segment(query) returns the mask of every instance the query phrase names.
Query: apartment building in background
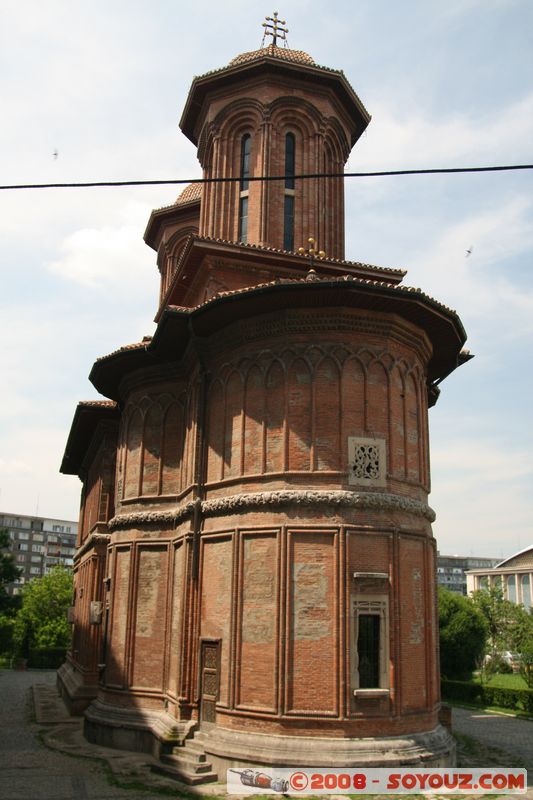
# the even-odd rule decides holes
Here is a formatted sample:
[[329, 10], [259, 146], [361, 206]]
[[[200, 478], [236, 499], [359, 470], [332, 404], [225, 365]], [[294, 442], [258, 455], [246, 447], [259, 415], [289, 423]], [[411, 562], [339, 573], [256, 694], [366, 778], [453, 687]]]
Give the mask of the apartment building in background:
[[6, 587], [9, 594], [18, 594], [26, 582], [44, 575], [57, 565], [72, 567], [76, 544], [78, 525], [77, 521], [47, 518], [34, 515], [30, 516], [5, 512], [0, 512], [0, 529], [6, 529], [9, 535], [9, 546], [6, 550], [13, 554], [16, 566], [23, 571], [17, 582], [10, 584]]
[[467, 585], [466, 572], [470, 570], [490, 570], [498, 564], [499, 559], [473, 556], [462, 556], [458, 555], [448, 556], [437, 553], [437, 579], [438, 585], [449, 590], [463, 595], [467, 595]]

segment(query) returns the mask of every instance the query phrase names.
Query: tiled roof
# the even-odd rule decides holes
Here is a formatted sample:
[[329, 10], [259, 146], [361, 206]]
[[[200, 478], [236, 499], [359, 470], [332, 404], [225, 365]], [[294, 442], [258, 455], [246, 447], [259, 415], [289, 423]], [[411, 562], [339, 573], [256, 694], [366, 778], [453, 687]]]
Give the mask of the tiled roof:
[[125, 345], [110, 353], [104, 356], [97, 358], [96, 361], [106, 360], [112, 356], [117, 355], [124, 352], [134, 350], [143, 350], [148, 346], [152, 339], [152, 337], [144, 337], [143, 342], [134, 343]]
[[[277, 254], [295, 256], [309, 262], [309, 255], [280, 249], [271, 246], [248, 243], [238, 242], [196, 234], [190, 237], [196, 241], [203, 242], [230, 245], [240, 249], [254, 251], [269, 252]], [[406, 270], [398, 268], [379, 267], [361, 262], [355, 262], [327, 256], [321, 259], [315, 258], [315, 266], [319, 267], [320, 263], [329, 264], [337, 264], [350, 267], [362, 268], [395, 274], [399, 273], [403, 275], [407, 274]]]
[[229, 63], [230, 66], [237, 65], [269, 56], [281, 59], [287, 61], [291, 61], [304, 64], [316, 65], [314, 60], [310, 55], [303, 51], [297, 50], [292, 50], [289, 48], [281, 48], [271, 44], [270, 45], [254, 51], [243, 53], [232, 59]]
[[110, 400], [92, 400], [90, 401], [81, 401], [78, 403], [78, 407], [91, 408], [116, 408], [118, 404], [114, 401]]
[[232, 68], [240, 65], [270, 57], [277, 58], [281, 61], [296, 63], [311, 66], [325, 72], [335, 75], [340, 75], [344, 77], [344, 71], [335, 69], [316, 63], [312, 57], [303, 51], [293, 50], [286, 48], [281, 48], [270, 45], [267, 47], [263, 48], [238, 55], [224, 67], [214, 69], [200, 75], [194, 77], [193, 81], [204, 79], [219, 75]]
[[202, 183], [191, 183], [184, 188], [178, 196], [175, 202], [176, 205], [184, 204], [195, 201], [201, 199], [202, 193]]
[[[423, 292], [418, 288], [390, 283], [386, 281], [347, 275], [335, 277], [326, 277], [322, 278], [315, 274], [309, 274], [305, 277], [299, 278], [282, 278], [248, 287], [218, 292], [207, 300], [200, 304], [196, 308], [208, 306], [221, 298], [252, 293], [256, 290], [278, 285], [320, 283], [326, 284], [343, 283], [372, 286], [392, 290], [396, 293], [409, 294], [414, 294], [434, 307], [456, 317], [458, 313]], [[314, 265], [319, 268], [319, 264]]]

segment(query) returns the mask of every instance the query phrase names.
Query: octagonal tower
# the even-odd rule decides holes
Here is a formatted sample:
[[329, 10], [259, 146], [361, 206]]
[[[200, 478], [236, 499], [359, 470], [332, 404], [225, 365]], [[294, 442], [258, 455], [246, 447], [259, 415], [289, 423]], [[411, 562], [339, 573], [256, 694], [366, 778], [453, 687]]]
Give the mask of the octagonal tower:
[[[307, 54], [273, 45], [235, 58], [228, 67], [194, 79], [181, 122], [182, 131], [196, 144], [205, 179], [222, 179], [186, 189], [173, 205], [152, 212], [144, 238], [157, 252], [161, 284], [156, 335], [97, 360], [89, 378], [108, 401], [77, 408], [62, 469], [80, 475], [85, 487], [76, 567], [75, 646], [60, 673], [60, 687], [73, 708], [85, 705], [85, 733], [92, 742], [157, 752], [168, 769], [194, 782], [213, 777], [229, 765], [362, 766], [454, 763], [453, 742], [439, 722], [434, 515], [427, 502], [430, 483], [427, 414], [438, 395], [437, 384], [469, 357], [462, 349], [466, 336], [457, 315], [420, 291], [402, 286], [403, 271], [343, 261], [343, 188], [339, 177], [300, 179], [299, 174], [338, 174], [370, 118], [342, 73], [317, 66]], [[296, 251], [313, 235], [327, 252], [322, 258]], [[88, 646], [99, 652], [99, 673], [86, 667]], [[108, 486], [110, 457], [117, 458], [113, 487]], [[265, 174], [282, 180], [252, 181]], [[208, 761], [193, 761], [202, 749]]]

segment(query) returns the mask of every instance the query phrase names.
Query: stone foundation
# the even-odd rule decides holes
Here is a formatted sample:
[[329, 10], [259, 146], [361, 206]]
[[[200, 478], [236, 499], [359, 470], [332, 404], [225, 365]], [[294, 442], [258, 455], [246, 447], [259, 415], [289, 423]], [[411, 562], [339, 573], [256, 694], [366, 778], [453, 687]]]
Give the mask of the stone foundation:
[[[223, 779], [228, 768], [241, 766], [263, 768], [269, 767], [350, 768], [404, 767], [415, 765], [422, 767], [451, 767], [456, 765], [456, 751], [454, 739], [445, 728], [440, 725], [428, 732], [392, 737], [338, 738], [302, 736], [285, 736], [238, 731], [211, 726], [198, 737], [219, 778]], [[143, 712], [113, 707], [97, 701], [88, 708], [85, 716], [84, 733], [89, 742], [113, 748], [144, 752], [159, 757], [189, 737], [198, 724], [193, 721], [178, 722], [165, 713]]]
[[167, 713], [112, 706], [97, 700], [88, 707], [85, 713], [84, 734], [89, 742], [116, 749], [150, 753], [157, 758], [163, 753], [168, 752], [183, 741], [194, 722], [178, 722]]
[[98, 685], [96, 681], [90, 683], [86, 683], [82, 674], [80, 673], [67, 661], [61, 666], [57, 672], [57, 688], [68, 710], [71, 715], [81, 715], [88, 706], [96, 697], [98, 693]]

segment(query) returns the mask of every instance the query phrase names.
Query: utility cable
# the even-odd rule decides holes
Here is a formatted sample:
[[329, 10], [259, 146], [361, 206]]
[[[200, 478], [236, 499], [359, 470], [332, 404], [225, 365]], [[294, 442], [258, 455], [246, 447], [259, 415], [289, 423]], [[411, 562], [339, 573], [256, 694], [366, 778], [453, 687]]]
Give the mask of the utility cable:
[[[507, 165], [470, 167], [389, 170], [383, 171], [321, 173], [313, 173], [290, 176], [291, 180], [321, 179], [326, 178], [356, 178], [443, 174], [478, 173], [529, 170], [533, 170], [533, 164], [521, 164], [519, 165]], [[201, 178], [152, 180], [110, 181], [35, 183], [0, 185], [0, 190], [18, 190], [64, 188], [120, 187], [131, 186], [144, 186], [240, 182], [242, 177], [233, 177]], [[252, 176], [246, 178], [250, 181], [285, 181], [286, 175], [275, 176]]]

